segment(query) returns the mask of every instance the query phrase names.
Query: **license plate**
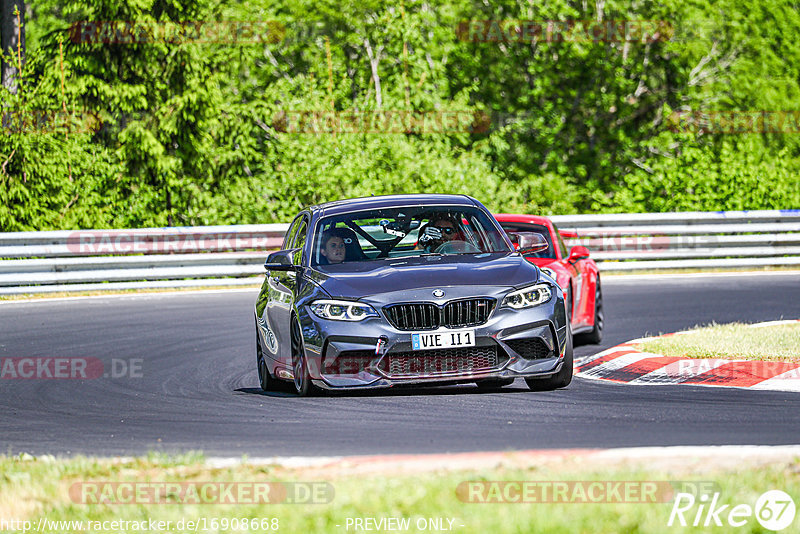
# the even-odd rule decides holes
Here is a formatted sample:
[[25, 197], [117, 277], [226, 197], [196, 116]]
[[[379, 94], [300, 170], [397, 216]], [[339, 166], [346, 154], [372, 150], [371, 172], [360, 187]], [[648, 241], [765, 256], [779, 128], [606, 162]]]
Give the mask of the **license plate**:
[[412, 333], [412, 346], [413, 350], [422, 350], [460, 347], [475, 346], [475, 332], [472, 328], [468, 330], [452, 330], [436, 332]]

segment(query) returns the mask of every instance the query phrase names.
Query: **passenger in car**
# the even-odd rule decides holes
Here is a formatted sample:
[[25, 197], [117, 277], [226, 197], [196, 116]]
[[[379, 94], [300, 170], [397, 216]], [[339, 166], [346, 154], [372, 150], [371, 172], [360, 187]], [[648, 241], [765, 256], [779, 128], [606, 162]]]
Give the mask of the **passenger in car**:
[[337, 264], [342, 262], [345, 260], [346, 250], [344, 240], [341, 236], [337, 235], [332, 231], [326, 231], [322, 238], [322, 247], [320, 252], [325, 261], [322, 263], [333, 264]]
[[322, 232], [319, 247], [319, 251], [318, 260], [320, 265], [337, 264], [344, 262], [363, 261], [368, 259], [361, 248], [356, 235], [352, 229], [343, 227], [333, 227]]

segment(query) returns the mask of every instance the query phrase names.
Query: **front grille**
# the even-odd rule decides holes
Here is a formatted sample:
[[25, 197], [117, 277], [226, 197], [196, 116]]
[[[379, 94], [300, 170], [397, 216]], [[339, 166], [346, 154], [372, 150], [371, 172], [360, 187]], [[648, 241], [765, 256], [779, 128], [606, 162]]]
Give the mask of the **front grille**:
[[391, 306], [384, 308], [387, 318], [394, 327], [401, 330], [420, 330], [435, 329], [439, 327], [439, 309], [435, 304], [429, 303], [416, 303], [414, 304], [400, 304]]
[[497, 367], [499, 363], [497, 345], [481, 347], [467, 347], [406, 352], [389, 353], [384, 356], [379, 365], [380, 369], [391, 378], [404, 377], [432, 376], [449, 373], [469, 373], [487, 370]]
[[551, 352], [542, 340], [538, 338], [527, 338], [523, 339], [517, 339], [505, 341], [503, 342], [522, 357], [529, 360], [540, 359], [546, 358], [551, 356]]
[[399, 304], [385, 307], [384, 311], [389, 322], [396, 328], [400, 330], [432, 330], [441, 326], [448, 328], [475, 326], [485, 323], [494, 308], [495, 300], [488, 298], [473, 298], [448, 302], [443, 308], [431, 303], [417, 303]]
[[442, 311], [443, 320], [442, 321], [443, 325], [449, 328], [478, 325], [486, 322], [493, 308], [494, 299], [470, 299], [454, 301], [447, 303]]

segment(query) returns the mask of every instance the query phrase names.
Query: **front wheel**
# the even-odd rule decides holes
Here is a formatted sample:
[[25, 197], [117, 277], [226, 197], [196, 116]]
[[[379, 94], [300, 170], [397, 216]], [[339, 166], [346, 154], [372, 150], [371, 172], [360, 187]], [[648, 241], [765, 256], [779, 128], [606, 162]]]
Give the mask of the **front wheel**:
[[573, 304], [572, 287], [573, 286], [569, 285], [566, 292], [564, 297], [565, 299], [565, 304], [567, 317], [567, 321], [571, 327], [572, 318], [573, 314]]
[[580, 341], [592, 344], [598, 344], [602, 341], [604, 324], [604, 315], [602, 299], [602, 294], [599, 276], [596, 282], [595, 300], [594, 319], [593, 329], [589, 332], [580, 336]]
[[303, 345], [302, 334], [298, 320], [296, 318], [292, 321], [291, 328], [291, 345], [293, 373], [295, 390], [298, 396], [307, 396], [313, 394], [316, 389], [311, 383], [311, 379], [308, 370], [308, 364]]
[[562, 368], [558, 373], [546, 378], [524, 378], [529, 388], [534, 391], [547, 391], [565, 387], [570, 384], [573, 376], [573, 346], [571, 328], [568, 324], [566, 335], [566, 344]]
[[289, 392], [290, 385], [285, 381], [275, 378], [270, 372], [259, 339], [258, 324], [256, 324], [256, 352], [259, 383], [262, 390], [266, 392]]
[[264, 358], [260, 342], [258, 330], [258, 325], [256, 322], [256, 349], [257, 365], [259, 381], [262, 391], [269, 392], [274, 390], [276, 380], [270, 376], [268, 367]]

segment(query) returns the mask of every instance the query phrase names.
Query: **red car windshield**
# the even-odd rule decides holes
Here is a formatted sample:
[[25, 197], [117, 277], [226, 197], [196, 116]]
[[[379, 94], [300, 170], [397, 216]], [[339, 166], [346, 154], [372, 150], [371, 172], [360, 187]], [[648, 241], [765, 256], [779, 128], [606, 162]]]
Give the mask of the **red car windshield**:
[[533, 232], [541, 234], [544, 237], [548, 244], [548, 248], [539, 252], [525, 255], [529, 257], [539, 258], [556, 259], [556, 254], [554, 245], [548, 228], [543, 225], [527, 223], [521, 223], [501, 222], [501, 225], [506, 232]]

